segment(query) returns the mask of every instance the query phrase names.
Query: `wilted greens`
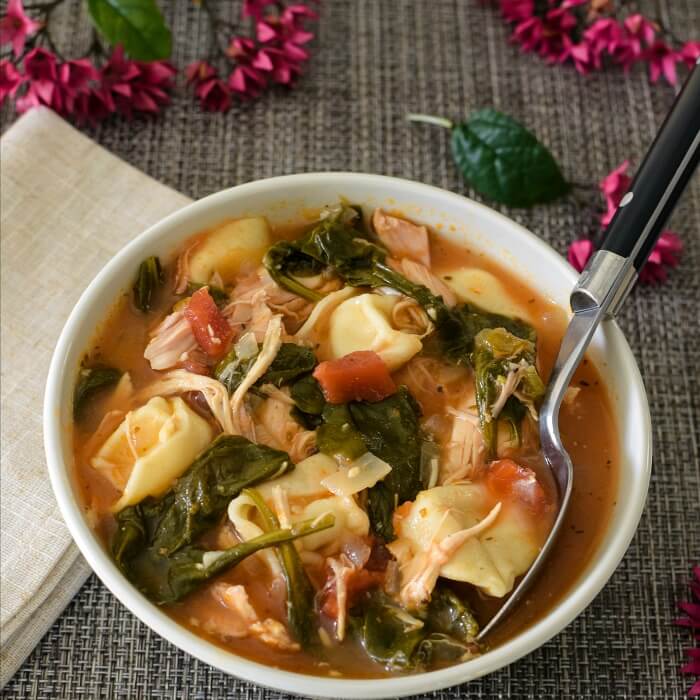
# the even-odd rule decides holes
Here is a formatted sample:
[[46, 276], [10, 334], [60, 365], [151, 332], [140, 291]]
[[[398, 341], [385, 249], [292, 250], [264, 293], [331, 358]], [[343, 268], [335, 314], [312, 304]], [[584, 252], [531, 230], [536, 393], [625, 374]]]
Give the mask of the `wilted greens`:
[[93, 368], [81, 367], [74, 392], [73, 407], [74, 420], [80, 420], [87, 401], [101, 390], [114, 385], [118, 382], [122, 375], [120, 370], [108, 367], [91, 367]]
[[112, 545], [114, 559], [127, 572], [131, 561], [146, 548], [151, 547], [161, 555], [166, 556], [193, 542], [197, 536], [217, 524], [229, 503], [244, 488], [280, 475], [294, 467], [287, 453], [254, 443], [241, 436], [221, 434], [195, 461], [167, 492], [158, 498], [148, 497], [136, 505], [126, 507], [117, 514], [117, 530]]
[[226, 550], [208, 551], [195, 546], [187, 546], [170, 555], [164, 555], [154, 546], [143, 549], [122, 566], [127, 576], [149, 599], [157, 604], [170, 604], [178, 601], [220, 572], [237, 564], [250, 555], [265, 548], [276, 545], [284, 546], [293, 540], [332, 527], [335, 517], [329, 513], [320, 518], [299, 522], [286, 529], [272, 529], [255, 538], [240, 543]]
[[388, 670], [415, 670], [432, 666], [439, 663], [469, 658], [478, 648], [475, 640], [478, 633], [478, 625], [468, 607], [448, 588], [438, 584], [429, 603], [424, 609], [410, 612], [399, 606], [382, 592], [374, 592], [365, 601], [354, 621], [354, 628], [365, 650], [370, 657]]
[[[476, 335], [472, 359], [474, 365], [476, 401], [485, 441], [490, 453], [494, 452], [497, 433], [498, 418], [504, 418], [510, 422], [513, 429], [519, 437], [519, 425], [527, 409], [533, 409], [544, 395], [545, 387], [535, 368], [535, 344], [530, 340], [518, 337], [504, 328], [483, 329]], [[503, 391], [510, 392], [509, 397], [498, 415], [494, 416], [494, 407]]]
[[[316, 365], [316, 359], [313, 351], [309, 348], [292, 343], [283, 343], [271, 365], [259, 380], [255, 384], [256, 388], [268, 384], [272, 384], [278, 387], [291, 382], [311, 372]], [[226, 386], [231, 395], [243, 380], [256, 359], [257, 355], [239, 360], [235, 347], [216, 365], [214, 372], [215, 377]]]
[[[277, 549], [285, 580], [287, 595], [287, 618], [289, 626], [295, 639], [304, 647], [308, 646], [314, 633], [314, 621], [315, 617], [314, 606], [315, 590], [304, 568], [300, 557], [294, 545], [288, 541], [280, 543]], [[267, 505], [262, 497], [253, 489], [244, 490], [254, 502], [260, 514], [264, 524], [264, 530], [268, 533], [278, 531], [280, 526], [277, 518]]]
[[137, 272], [137, 277], [133, 289], [135, 306], [140, 310], [146, 312], [151, 309], [156, 291], [164, 283], [164, 276], [161, 264], [159, 258], [155, 256], [151, 256], [143, 261], [140, 265]]

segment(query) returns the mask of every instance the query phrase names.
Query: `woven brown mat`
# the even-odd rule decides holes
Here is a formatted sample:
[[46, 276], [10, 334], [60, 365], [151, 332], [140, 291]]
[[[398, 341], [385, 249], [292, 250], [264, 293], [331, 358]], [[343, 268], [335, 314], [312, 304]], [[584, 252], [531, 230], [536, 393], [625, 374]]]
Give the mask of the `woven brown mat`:
[[[97, 141], [141, 170], [194, 198], [243, 182], [286, 173], [332, 170], [364, 171], [401, 176], [469, 194], [449, 159], [445, 132], [404, 123], [409, 110], [457, 117], [476, 107], [493, 106], [525, 122], [549, 145], [572, 180], [594, 183], [626, 158], [639, 162], [674, 94], [666, 85], [650, 86], [640, 66], [627, 77], [615, 70], [582, 78], [570, 68], [552, 67], [506, 43], [508, 30], [495, 11], [476, 0], [325, 0], [310, 68], [295, 91], [274, 91], [255, 102], [236, 106], [225, 116], [204, 114], [183, 90], [158, 120], [111, 121], [87, 132]], [[669, 226], [682, 234], [687, 251], [665, 287], [637, 287], [619, 318], [644, 375], [651, 406], [654, 436], [654, 471], [646, 510], [637, 534], [620, 567], [594, 603], [559, 636], [523, 660], [483, 679], [429, 696], [437, 698], [682, 698], [689, 683], [677, 671], [690, 635], [674, 627], [675, 601], [686, 596], [691, 561], [700, 557], [700, 179], [697, 175]], [[6, 699], [158, 698], [279, 698], [286, 697], [234, 679], [199, 662], [159, 638], [131, 615], [93, 575], [3, 692]], [[579, 230], [575, 209], [564, 203], [527, 210], [503, 211], [563, 251]], [[205, 21], [192, 2], [162, 2], [175, 34], [175, 61], [180, 67], [195, 58], [207, 32]], [[700, 39], [700, 0], [650, 0], [639, 4], [649, 16], [658, 16], [685, 38]], [[69, 56], [87, 41], [87, 26], [79, 0], [73, 0], [54, 33]], [[4, 127], [13, 119], [6, 105], [1, 114]]]

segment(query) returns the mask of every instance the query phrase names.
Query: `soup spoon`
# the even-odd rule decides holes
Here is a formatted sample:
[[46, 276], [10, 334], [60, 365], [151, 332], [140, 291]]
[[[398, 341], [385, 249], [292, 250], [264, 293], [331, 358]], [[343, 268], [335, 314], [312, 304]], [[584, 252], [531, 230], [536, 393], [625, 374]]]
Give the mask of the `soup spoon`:
[[560, 437], [558, 418], [563, 396], [599, 324], [615, 316], [652, 251], [664, 224], [689, 181], [700, 159], [700, 57], [663, 124], [607, 229], [600, 249], [591, 258], [579, 278], [570, 296], [570, 304], [573, 314], [564, 336], [550, 377], [539, 417], [540, 440], [545, 460], [551, 470], [558, 489], [559, 509], [552, 528], [535, 561], [505, 603], [480, 632], [477, 639], [482, 639], [507, 617], [533, 582], [549, 554], [562, 527], [571, 495], [575, 469]]

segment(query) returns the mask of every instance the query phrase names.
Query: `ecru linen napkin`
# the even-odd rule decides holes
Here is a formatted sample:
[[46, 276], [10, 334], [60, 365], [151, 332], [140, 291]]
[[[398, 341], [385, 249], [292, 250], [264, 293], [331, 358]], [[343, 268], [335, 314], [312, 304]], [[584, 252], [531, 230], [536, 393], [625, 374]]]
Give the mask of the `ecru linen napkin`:
[[53, 497], [45, 464], [42, 435], [42, 400], [50, 357], [63, 324], [82, 291], [108, 259], [131, 238], [166, 215], [188, 203], [189, 199], [157, 182], [107, 152], [46, 109], [34, 109], [17, 121], [0, 139], [0, 232], [1, 254], [0, 287], [1, 348], [0, 541], [0, 689], [8, 681], [86, 579], [90, 570], [70, 538]]

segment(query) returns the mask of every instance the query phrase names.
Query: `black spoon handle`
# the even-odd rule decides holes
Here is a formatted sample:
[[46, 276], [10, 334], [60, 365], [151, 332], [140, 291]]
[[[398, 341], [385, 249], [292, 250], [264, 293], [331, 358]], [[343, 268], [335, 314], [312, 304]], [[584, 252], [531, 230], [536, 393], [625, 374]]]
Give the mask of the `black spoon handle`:
[[700, 58], [689, 76], [637, 172], [635, 177], [607, 229], [601, 249], [613, 252], [625, 258], [633, 257], [635, 270], [639, 271], [645, 263], [655, 244], [667, 219], [697, 166], [700, 159]]

